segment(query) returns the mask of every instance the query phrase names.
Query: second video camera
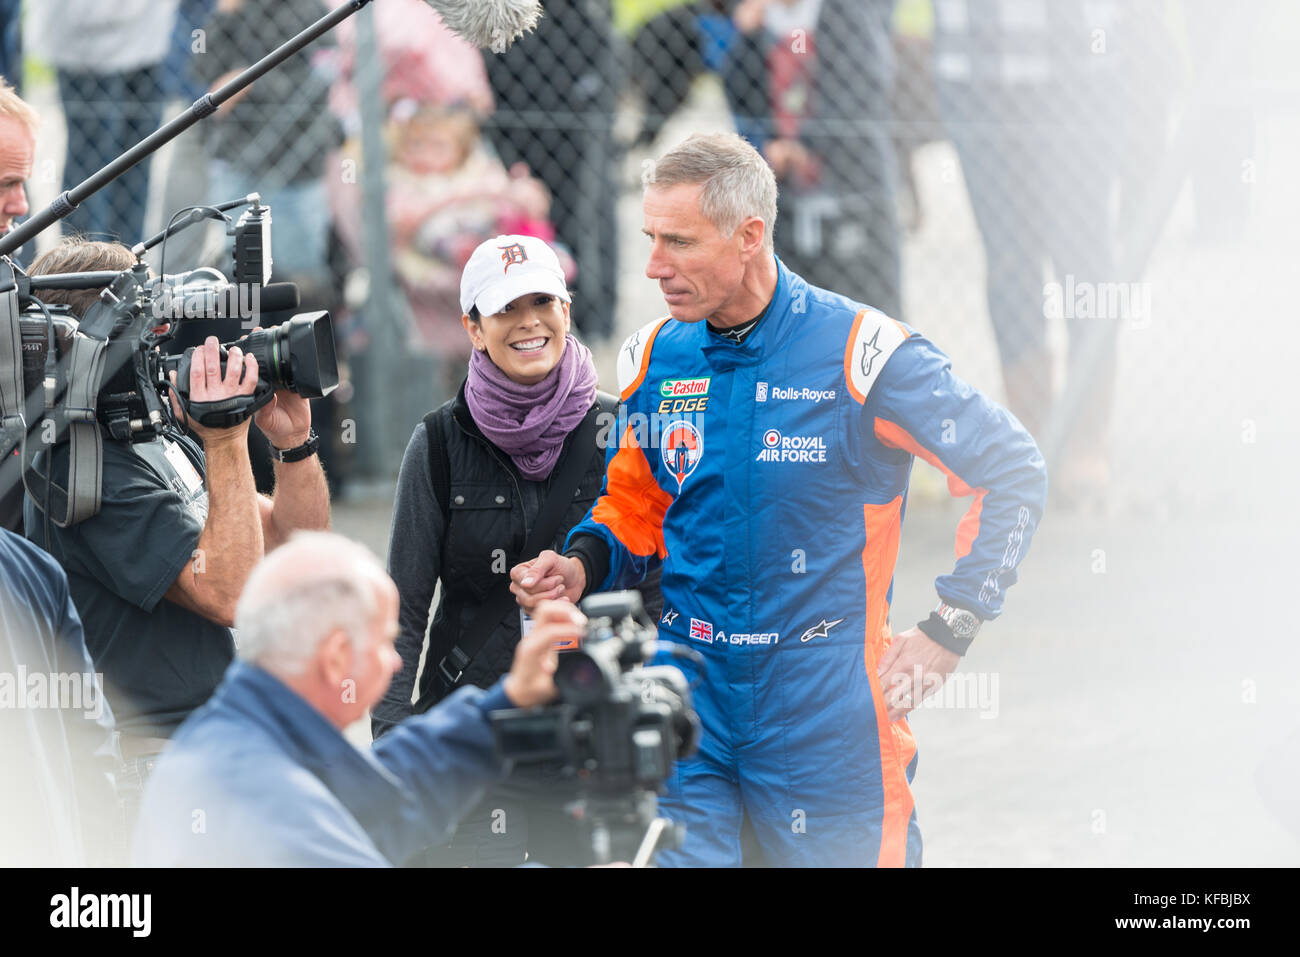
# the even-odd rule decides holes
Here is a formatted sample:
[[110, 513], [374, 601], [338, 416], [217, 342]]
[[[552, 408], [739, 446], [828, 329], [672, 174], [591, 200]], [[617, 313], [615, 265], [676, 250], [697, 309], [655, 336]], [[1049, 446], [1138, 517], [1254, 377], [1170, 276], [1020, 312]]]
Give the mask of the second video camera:
[[657, 645], [657, 631], [645, 613], [638, 591], [624, 591], [591, 595], [579, 605], [589, 620], [585, 637], [578, 649], [560, 652], [555, 681], [559, 691], [559, 703], [548, 707], [495, 712], [490, 718], [501, 754], [517, 763], [560, 762], [577, 787], [578, 798], [568, 809], [590, 837], [593, 862], [602, 863], [618, 860], [646, 862], [657, 847], [677, 844], [682, 830], [657, 816], [657, 795], [677, 760], [695, 753], [701, 731], [686, 677], [672, 665], [646, 666]]

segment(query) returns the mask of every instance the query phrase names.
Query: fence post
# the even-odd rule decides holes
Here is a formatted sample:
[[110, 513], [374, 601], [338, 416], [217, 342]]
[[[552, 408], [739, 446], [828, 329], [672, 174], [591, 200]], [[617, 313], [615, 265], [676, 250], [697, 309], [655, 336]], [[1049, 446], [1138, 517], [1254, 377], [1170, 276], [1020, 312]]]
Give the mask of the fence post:
[[382, 87], [383, 69], [376, 44], [373, 6], [367, 6], [358, 12], [356, 44], [356, 78], [361, 114], [363, 255], [368, 275], [368, 299], [364, 308], [371, 340], [360, 361], [356, 470], [360, 476], [373, 479], [389, 479], [399, 460], [393, 457], [391, 427], [394, 408], [394, 390], [401, 352], [398, 332], [400, 311], [393, 283], [385, 199], [386, 190]]

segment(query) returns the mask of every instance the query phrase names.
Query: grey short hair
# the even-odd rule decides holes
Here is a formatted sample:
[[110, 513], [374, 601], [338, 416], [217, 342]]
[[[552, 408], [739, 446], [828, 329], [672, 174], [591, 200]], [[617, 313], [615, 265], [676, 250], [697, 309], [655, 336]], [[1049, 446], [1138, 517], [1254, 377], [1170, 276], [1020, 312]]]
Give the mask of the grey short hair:
[[682, 184], [703, 184], [700, 196], [701, 213], [725, 236], [730, 237], [744, 220], [753, 217], [761, 218], [765, 226], [764, 247], [771, 252], [777, 213], [777, 185], [773, 171], [761, 154], [746, 140], [733, 133], [692, 136], [660, 158], [646, 176], [646, 188], [662, 189]]
[[387, 575], [368, 549], [337, 534], [299, 531], [287, 543], [269, 554], [253, 571], [238, 602], [235, 617], [239, 656], [277, 675], [289, 677], [303, 673], [323, 639], [336, 630], [343, 630], [351, 640], [354, 653], [361, 654], [368, 646], [370, 630], [379, 611], [378, 588]]

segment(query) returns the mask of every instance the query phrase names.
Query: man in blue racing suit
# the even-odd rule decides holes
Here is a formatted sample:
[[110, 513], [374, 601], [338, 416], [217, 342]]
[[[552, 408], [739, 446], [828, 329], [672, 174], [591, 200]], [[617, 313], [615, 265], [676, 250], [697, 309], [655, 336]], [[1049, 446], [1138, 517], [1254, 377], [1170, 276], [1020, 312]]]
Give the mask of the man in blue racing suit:
[[[1012, 415], [953, 374], [947, 357], [921, 334], [871, 308], [805, 282], [776, 259], [770, 246], [777, 187], [768, 165], [746, 142], [730, 134], [692, 137], [657, 162], [644, 197], [644, 230], [652, 244], [646, 274], [659, 282], [671, 315], [634, 332], [619, 352], [620, 417], [614, 426], [604, 486], [588, 517], [571, 531], [562, 556], [550, 551], [512, 570], [512, 589], [525, 609], [544, 599], [631, 586], [662, 561], [664, 606], [659, 636], [699, 652], [683, 668], [691, 679], [704, 733], [698, 755], [680, 762], [660, 807], [687, 828], [684, 846], [659, 860], [678, 865], [739, 865], [743, 816], [748, 813], [768, 861], [784, 865], [920, 865], [921, 844], [910, 786], [917, 750], [905, 715], [954, 671], [982, 622], [997, 616], [1044, 507], [1047, 472], [1034, 440]], [[940, 605], [920, 626], [890, 635], [892, 581], [912, 462], [918, 455], [945, 473], [951, 493], [974, 498], [957, 531], [955, 568], [935, 581]]]

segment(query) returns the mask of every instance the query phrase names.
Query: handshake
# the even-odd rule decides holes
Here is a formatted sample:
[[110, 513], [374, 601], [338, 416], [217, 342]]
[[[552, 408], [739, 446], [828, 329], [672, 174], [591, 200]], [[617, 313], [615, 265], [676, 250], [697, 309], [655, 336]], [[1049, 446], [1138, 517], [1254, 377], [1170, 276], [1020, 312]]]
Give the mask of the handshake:
[[586, 568], [580, 560], [563, 556], [551, 550], [545, 550], [531, 561], [521, 563], [512, 569], [510, 589], [523, 609], [532, 615], [549, 601], [576, 603], [582, 596], [586, 588]]

